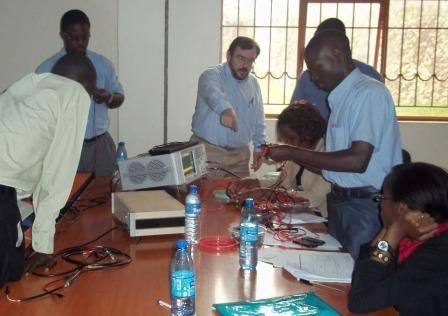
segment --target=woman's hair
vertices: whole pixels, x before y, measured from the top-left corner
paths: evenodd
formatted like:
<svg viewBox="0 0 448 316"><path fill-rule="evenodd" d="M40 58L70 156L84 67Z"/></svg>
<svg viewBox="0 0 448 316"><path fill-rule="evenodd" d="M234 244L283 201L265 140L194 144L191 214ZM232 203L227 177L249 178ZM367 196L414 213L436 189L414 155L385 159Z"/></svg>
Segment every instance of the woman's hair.
<svg viewBox="0 0 448 316"><path fill-rule="evenodd" d="M437 166L428 163L418 162L398 165L392 168L391 172L387 175L384 181L383 189L387 190L391 195L393 201L397 201L404 202L411 209L429 213L434 218L436 222L441 223L448 220L448 172Z"/></svg>
<svg viewBox="0 0 448 316"><path fill-rule="evenodd" d="M316 144L318 140L324 136L326 129L326 121L312 104L308 103L295 103L294 105L290 105L281 112L278 118L276 127L278 133L280 126L286 126L293 130L302 141L311 145Z"/></svg>

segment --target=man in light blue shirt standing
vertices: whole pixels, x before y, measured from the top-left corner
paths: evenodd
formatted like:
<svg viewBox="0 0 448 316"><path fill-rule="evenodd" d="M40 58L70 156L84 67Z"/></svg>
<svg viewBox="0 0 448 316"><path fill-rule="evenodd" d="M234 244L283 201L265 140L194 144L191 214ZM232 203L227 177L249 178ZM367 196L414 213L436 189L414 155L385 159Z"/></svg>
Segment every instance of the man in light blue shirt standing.
<svg viewBox="0 0 448 316"><path fill-rule="evenodd" d="M297 82L291 99L291 103L299 100L304 99L314 104L324 118L328 120L330 110L327 99L328 95L328 92L321 89L311 80L310 70L306 70L301 75ZM336 18L328 18L320 23L316 29L316 33L327 30L335 30L346 34L345 26L342 21ZM357 60L353 59L355 66L363 73L383 83L384 83L384 79L372 66Z"/></svg>
<svg viewBox="0 0 448 316"><path fill-rule="evenodd" d="M108 110L120 107L124 101L123 88L117 78L113 64L105 57L87 49L90 37L90 23L89 19L85 13L79 10L70 10L63 15L60 22L60 35L64 44L64 48L37 67L36 73L41 73L50 72L55 63L63 56L67 53L74 53L85 54L92 62L96 70L97 76L97 89L94 93L90 108L87 126L80 161L78 168L78 172L91 172L99 176L109 176L113 174L116 167L115 162L116 148L114 142L107 130L109 125Z"/></svg>
<svg viewBox="0 0 448 316"><path fill-rule="evenodd" d="M248 145L252 142L254 149L252 169L256 170L260 167L261 145L265 143L265 127L263 103L260 88L256 79L250 72L252 66L260 51L258 44L254 40L241 36L234 39L227 52L227 62L207 69L201 75L199 79L196 106L192 121L193 141L199 141L205 145L210 168L215 170L214 176L224 176L233 175L244 177L249 175L250 150Z"/></svg>
<svg viewBox="0 0 448 316"><path fill-rule="evenodd" d="M380 193L383 180L393 166L402 162L402 152L399 129L393 101L389 91L382 83L363 74L353 63L348 38L339 31L327 30L316 34L310 41L305 50L305 59L312 79L319 88L330 93L328 99L331 110L327 128L325 152L317 152L306 149L284 145L272 147L269 156L276 161L292 160L308 169L322 173L325 179L332 183L332 188L327 197L328 221L328 230L350 253L356 260L361 245L371 241L378 233L381 227L378 205L373 199Z"/></svg>

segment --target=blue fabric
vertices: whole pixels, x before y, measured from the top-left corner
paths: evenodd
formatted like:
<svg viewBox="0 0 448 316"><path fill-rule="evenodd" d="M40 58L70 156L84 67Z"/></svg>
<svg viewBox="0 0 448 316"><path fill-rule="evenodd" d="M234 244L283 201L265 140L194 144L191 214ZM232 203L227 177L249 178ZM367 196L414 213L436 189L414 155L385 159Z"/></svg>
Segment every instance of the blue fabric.
<svg viewBox="0 0 448 316"><path fill-rule="evenodd" d="M265 127L263 103L260 88L256 79L253 75L249 74L244 80L239 80L234 78L227 62L223 64L208 68L201 75L199 79L196 105L195 112L192 119L192 130L194 134L210 143L221 147L234 148L242 148L248 146L251 140L255 148L260 145L265 143ZM235 110L237 117L238 131L236 132L221 125L220 120L220 116L223 111L231 107Z"/></svg>
<svg viewBox="0 0 448 316"><path fill-rule="evenodd" d="M302 73L302 74L298 80L291 99L291 102L296 100L305 99L309 101L314 104L319 111L322 116L327 120L329 116L330 112L327 100L328 92L319 89L314 83L311 79L310 72L307 70ZM357 60L352 60L362 73L363 73L379 81L384 83L383 77L371 66L367 64Z"/></svg>
<svg viewBox="0 0 448 316"><path fill-rule="evenodd" d="M283 315L308 316L316 315L323 316L337 316L341 314L325 301L312 292L304 293L280 297L271 298L252 301L244 301L229 303L212 304L219 313L219 315L225 316L262 315L266 315L279 316Z"/></svg>
<svg viewBox="0 0 448 316"><path fill-rule="evenodd" d="M371 198L362 199L352 198L343 195L339 195L332 191L327 196L328 220L328 231L333 236L348 250L352 257L356 260L359 254L360 248L363 244L371 241L378 233L381 227L378 203L374 202Z"/></svg>
<svg viewBox="0 0 448 316"><path fill-rule="evenodd" d="M355 187L372 186L380 190L384 178L394 165L402 163L402 150L399 129L395 111L395 107L390 93L384 84L361 73L359 69L355 68L329 95L328 99L331 110L331 114L328 121L325 152L330 152L348 149L354 141L363 141L371 144L374 149L365 173L341 172L323 170L322 173L325 179L342 187Z"/></svg>
<svg viewBox="0 0 448 316"><path fill-rule="evenodd" d="M87 50L87 56L92 62L95 68L97 75L97 88L101 88L111 92L123 93L123 88L117 78L113 64L106 57L91 51ZM92 100L91 102L85 136L85 139L90 139L94 137L105 133L108 129L109 124L108 111L108 106L104 103L97 103ZM65 48L57 53L46 60L38 66L35 72L38 73L43 73L50 72L55 63L63 56L66 54Z"/></svg>

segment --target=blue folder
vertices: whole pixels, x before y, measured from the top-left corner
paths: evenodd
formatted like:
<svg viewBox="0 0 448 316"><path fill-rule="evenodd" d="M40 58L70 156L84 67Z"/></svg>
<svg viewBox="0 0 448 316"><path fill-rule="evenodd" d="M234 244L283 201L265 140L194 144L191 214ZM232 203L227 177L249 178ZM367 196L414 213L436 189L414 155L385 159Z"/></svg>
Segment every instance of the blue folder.
<svg viewBox="0 0 448 316"><path fill-rule="evenodd" d="M312 292L300 294L280 297L247 302L238 302L218 304L213 305L219 313L223 316L251 315L256 316L268 315L271 316L295 316L308 315L331 316L342 315L326 302L317 296Z"/></svg>

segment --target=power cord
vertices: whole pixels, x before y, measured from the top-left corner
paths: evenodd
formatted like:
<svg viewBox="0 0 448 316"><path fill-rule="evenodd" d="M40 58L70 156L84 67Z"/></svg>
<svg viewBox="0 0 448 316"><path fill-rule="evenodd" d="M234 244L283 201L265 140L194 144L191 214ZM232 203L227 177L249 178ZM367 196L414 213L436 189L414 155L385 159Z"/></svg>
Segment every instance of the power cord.
<svg viewBox="0 0 448 316"><path fill-rule="evenodd" d="M10 297L10 289L6 285L5 292L7 300L14 303L19 303L36 299L51 295L60 298L64 298L63 294L58 293L58 291L68 287L83 273L92 271L117 267L126 265L132 262L132 258L127 254L115 248L100 246L86 246L98 240L119 227L115 226L100 235L94 239L83 244L65 249L53 255L53 257L61 256L62 260L75 265L75 268L63 272L52 274L47 274L36 272L31 272L35 275L43 277L51 277L64 276L63 278L55 280L47 284L42 288L43 292L35 295L18 298Z"/></svg>

